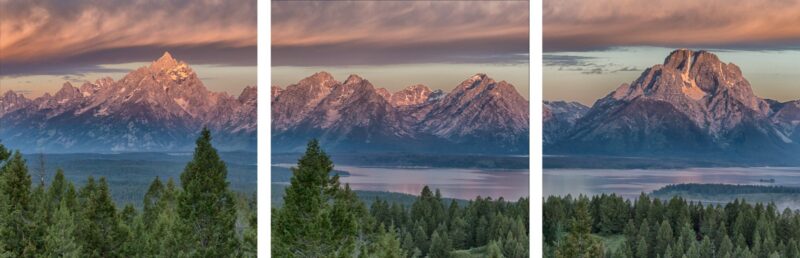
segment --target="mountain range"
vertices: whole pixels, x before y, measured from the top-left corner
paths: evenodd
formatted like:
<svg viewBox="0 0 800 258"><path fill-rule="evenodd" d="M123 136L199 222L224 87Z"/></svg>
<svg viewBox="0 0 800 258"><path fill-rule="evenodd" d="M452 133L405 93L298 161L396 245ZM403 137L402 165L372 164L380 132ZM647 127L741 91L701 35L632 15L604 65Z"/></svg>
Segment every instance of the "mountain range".
<svg viewBox="0 0 800 258"><path fill-rule="evenodd" d="M83 83L79 88L67 82L54 94L45 93L42 97L31 99L13 91L7 91L0 98L0 139L6 146L28 152L103 152L178 151L193 150L194 141L202 127L207 127L212 131L215 147L224 150L256 150L256 126L257 88L252 86L247 86L237 98L225 93L209 91L189 65L172 57L167 51L160 58L149 65L130 72L118 81L108 78Z"/></svg>
<svg viewBox="0 0 800 258"><path fill-rule="evenodd" d="M672 52L664 61L645 70L640 77L629 84L623 84L606 96L598 100L589 108L577 103L547 102L543 103L545 152L553 154L579 154L651 156L667 156L721 159L762 164L794 164L800 161L800 100L783 102L760 98L754 94L750 84L743 76L739 67L732 63L724 63L711 52L680 49Z"/></svg>
<svg viewBox="0 0 800 258"><path fill-rule="evenodd" d="M384 88L376 88L367 80L352 74L343 82L336 81L328 72L319 72L284 88L272 86L272 150L276 152L294 152L301 151L309 139L316 138L329 150L335 152L416 152L504 154L528 154L529 124L528 101L521 96L512 85L504 81L496 81L484 74L477 74L466 79L449 92L433 90L423 85L414 85L393 93Z"/></svg>

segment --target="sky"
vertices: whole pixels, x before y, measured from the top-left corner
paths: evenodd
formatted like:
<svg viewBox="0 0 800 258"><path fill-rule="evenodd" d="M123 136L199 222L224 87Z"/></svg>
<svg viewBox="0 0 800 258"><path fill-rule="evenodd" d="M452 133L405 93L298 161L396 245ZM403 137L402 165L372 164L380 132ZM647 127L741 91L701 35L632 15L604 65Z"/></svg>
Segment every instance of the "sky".
<svg viewBox="0 0 800 258"><path fill-rule="evenodd" d="M664 58L674 49L683 48L712 51L724 62L739 65L745 78L751 83L755 93L761 97L784 101L800 99L800 8L800 1L788 0L713 0L701 1L679 0L675 1L667 0L638 1L632 0L603 0L593 1L571 0L544 0L543 5L543 99L548 100L560 100L577 101L589 106L624 83L629 83L639 77L643 70L657 64L663 63Z"/></svg>
<svg viewBox="0 0 800 258"><path fill-rule="evenodd" d="M414 84L424 84L434 89L451 90L461 82L478 73L484 73L498 81L504 80L515 86L526 99L529 94L529 14L527 1L499 1L487 2L465 1L350 1L272 1L272 85L284 87L320 71L330 72L338 81L344 81L349 74L356 74L370 81L374 86L396 91Z"/></svg>
<svg viewBox="0 0 800 258"><path fill-rule="evenodd" d="M169 51L174 58L189 63L209 90L229 92L236 97L245 86L256 84L257 17L255 0L176 0L172 1L150 0L54 0L22 1L0 0L0 94L12 89L32 98L57 91L65 81L74 85L108 76L116 80L121 79L128 72L158 59L165 51Z"/></svg>

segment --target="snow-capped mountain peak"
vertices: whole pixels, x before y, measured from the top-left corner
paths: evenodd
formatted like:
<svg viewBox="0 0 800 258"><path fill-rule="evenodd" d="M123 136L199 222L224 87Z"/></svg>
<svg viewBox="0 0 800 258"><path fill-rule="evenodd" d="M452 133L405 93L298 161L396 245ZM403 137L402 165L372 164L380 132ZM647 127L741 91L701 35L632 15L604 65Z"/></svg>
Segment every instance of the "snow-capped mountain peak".
<svg viewBox="0 0 800 258"><path fill-rule="evenodd" d="M130 72L118 81L108 78L100 78L93 83L85 82L78 88L67 82L54 95L46 94L25 104L25 108L0 106L4 111L0 113L0 138L12 146L28 146L55 152L92 151L118 151L179 150L189 149L192 145L191 137L204 126L209 127L218 139L226 141L219 144L221 149L253 149L255 144L241 139L255 137L256 87L246 87L237 98L224 93L210 92L186 63L174 59L167 51L160 58L149 65Z"/></svg>
<svg viewBox="0 0 800 258"><path fill-rule="evenodd" d="M273 146L278 151L292 151L302 147L309 138L317 138L335 151L357 150L366 151L409 150L423 146L447 152L486 152L527 153L528 102L520 96L508 82L496 82L484 74L478 74L469 78L457 86L452 92L445 94L440 90L432 91L427 86L416 84L392 94L384 88L376 88L368 80L352 74L342 83L336 83L331 89L319 86L325 81L335 81L325 76L325 80L309 80L320 77L318 73L273 94L272 110Z"/></svg>
<svg viewBox="0 0 800 258"><path fill-rule="evenodd" d="M605 97L598 100L571 128L567 134L549 138L561 140L548 142L554 150L570 152L578 150L603 154L674 153L689 155L701 153L728 156L740 155L747 152L749 156L782 153L795 147L788 146L800 138L794 126L780 113L795 114L791 109L785 109L784 104L765 101L754 94L750 84L743 76L739 67L731 63L724 63L711 52L680 49L670 53L661 64L657 64L647 69L635 80L628 84L623 84ZM756 149L758 153L748 153Z"/></svg>

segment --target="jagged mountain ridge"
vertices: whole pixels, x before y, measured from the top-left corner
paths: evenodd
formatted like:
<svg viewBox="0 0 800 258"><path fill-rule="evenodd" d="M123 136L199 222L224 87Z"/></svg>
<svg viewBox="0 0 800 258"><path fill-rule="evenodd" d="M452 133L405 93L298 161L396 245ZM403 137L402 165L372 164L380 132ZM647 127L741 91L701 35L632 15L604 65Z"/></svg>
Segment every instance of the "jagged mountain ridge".
<svg viewBox="0 0 800 258"><path fill-rule="evenodd" d="M731 63L724 63L715 55L709 52L680 49L672 52L662 63L645 70L638 79L629 84L625 84L598 101L563 136L544 135L559 140L547 143L544 150L554 153L578 153L608 155L669 155L731 159L758 162L780 163L798 156L796 151L800 149L800 143L797 139L796 110L791 102L784 104L759 98L753 92L749 82L743 76L739 67Z"/></svg>
<svg viewBox="0 0 800 258"><path fill-rule="evenodd" d="M237 97L222 93L209 91L188 64L177 60L165 52L163 56L149 65L136 69L117 81L110 78L104 78L75 87L68 81L53 95L47 94L32 100L12 91L6 92L0 102L0 136L4 144L30 152L101 152L156 151L183 151L192 149L194 139L201 128L206 125L214 134L216 146L223 150L255 150L257 91L255 87L249 86Z"/></svg>
<svg viewBox="0 0 800 258"><path fill-rule="evenodd" d="M577 102L553 101L543 101L543 143L546 145L556 142L567 135L569 131L582 116L590 109L586 106Z"/></svg>
<svg viewBox="0 0 800 258"><path fill-rule="evenodd" d="M517 93L513 86L504 81L497 82L483 74L478 74L462 82L452 91L446 94L439 90L433 91L425 85L413 85L394 93L382 88L377 88L368 81L356 75L351 75L343 82L337 82L328 72L320 72L284 88L272 86L272 138L273 150L287 152L300 151L308 139L317 138L331 151L351 151L374 152L392 151L415 152L528 153L528 102Z"/></svg>

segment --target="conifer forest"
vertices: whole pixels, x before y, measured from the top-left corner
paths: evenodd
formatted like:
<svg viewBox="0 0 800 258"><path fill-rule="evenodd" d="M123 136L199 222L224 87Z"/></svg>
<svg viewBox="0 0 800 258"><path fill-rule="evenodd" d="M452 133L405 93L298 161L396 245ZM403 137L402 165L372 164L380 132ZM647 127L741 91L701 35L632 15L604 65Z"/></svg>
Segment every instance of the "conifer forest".
<svg viewBox="0 0 800 258"><path fill-rule="evenodd" d="M347 184L341 185L338 175L329 176L335 165L316 140L308 142L306 151L294 167L290 185L286 188L283 206L272 209L272 248L271 253L273 257L497 257L529 257L529 201L525 197L515 201L477 197L473 200L444 202L439 191L425 186L414 202L409 205L377 199L368 207Z"/></svg>
<svg viewBox="0 0 800 258"><path fill-rule="evenodd" d="M743 199L727 203L709 204L687 200L677 196L667 200L662 200L643 193L634 200L627 200L615 194L610 195L549 197L544 202L544 257L588 257L641 258L651 257L670 258L698 258L721 257L754 258L800 257L800 212L787 208L780 211L774 203L749 203Z"/></svg>
<svg viewBox="0 0 800 258"><path fill-rule="evenodd" d="M235 193L228 189L226 166L211 143L211 133L204 128L197 140L192 160L186 166L178 180L153 178L141 205L115 203L112 199L107 179L89 177L85 184L79 186L66 179L63 171L58 169L49 185L43 180L33 180L22 154L18 151L12 151L13 146L0 146L0 257L256 257L256 201L254 195Z"/></svg>

